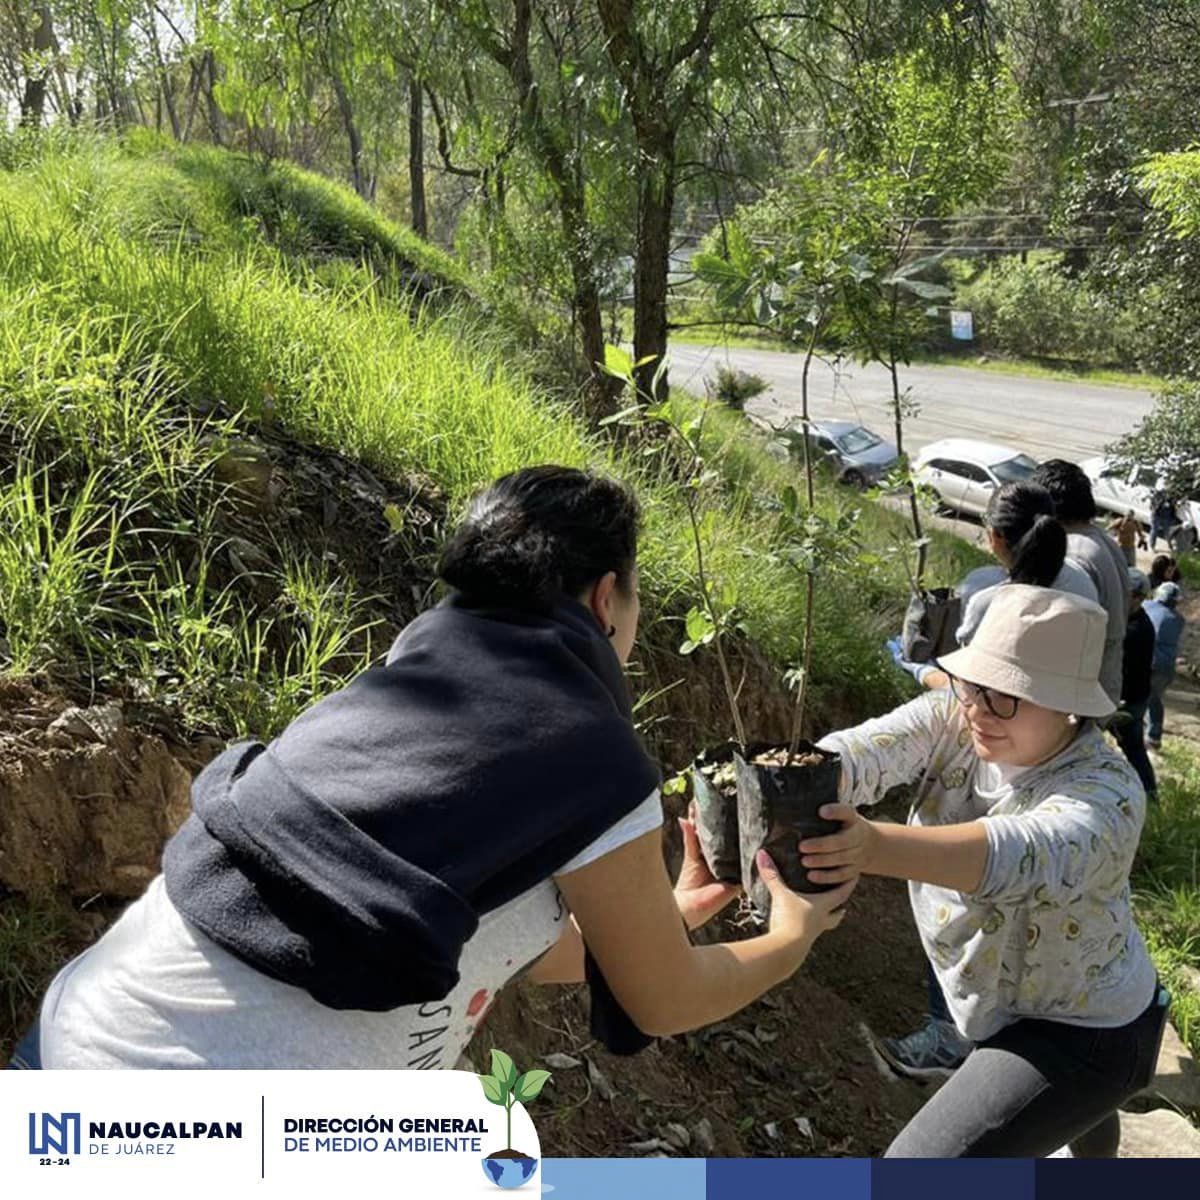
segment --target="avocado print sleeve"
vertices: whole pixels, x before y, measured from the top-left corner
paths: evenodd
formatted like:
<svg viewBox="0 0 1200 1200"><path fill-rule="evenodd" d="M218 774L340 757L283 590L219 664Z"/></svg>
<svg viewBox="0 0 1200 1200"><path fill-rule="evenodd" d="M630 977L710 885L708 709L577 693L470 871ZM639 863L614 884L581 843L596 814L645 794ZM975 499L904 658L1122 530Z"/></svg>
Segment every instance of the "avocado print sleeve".
<svg viewBox="0 0 1200 1200"><path fill-rule="evenodd" d="M988 858L983 882L975 899L1003 905L1031 901L1068 904L1087 894L1113 894L1127 878L1144 816L1144 799L1132 788L1122 786L1118 777L1107 778L1104 772L1093 771L1055 791L1025 811L994 812L983 818L988 841ZM1018 788L1013 806L1019 808L1023 798Z"/></svg>
<svg viewBox="0 0 1200 1200"><path fill-rule="evenodd" d="M821 748L839 753L843 757L839 797L843 803L862 808L878 803L892 787L916 782L934 761L936 748L946 733L954 702L948 690L929 692L881 717L830 735L819 742Z"/></svg>

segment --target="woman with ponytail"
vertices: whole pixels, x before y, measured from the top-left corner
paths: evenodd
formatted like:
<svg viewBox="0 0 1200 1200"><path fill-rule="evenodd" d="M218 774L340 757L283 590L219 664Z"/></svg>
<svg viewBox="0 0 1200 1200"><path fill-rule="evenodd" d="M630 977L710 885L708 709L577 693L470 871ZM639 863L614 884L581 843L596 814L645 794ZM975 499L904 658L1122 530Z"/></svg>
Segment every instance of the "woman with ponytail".
<svg viewBox="0 0 1200 1200"><path fill-rule="evenodd" d="M594 1037L619 1054L729 1016L793 974L820 933L838 926L854 880L817 896L789 891L765 853L758 864L774 900L767 932L738 942L693 946L688 937L737 894L707 872L692 823L683 820L684 864L673 886L663 859L659 771L638 740L623 669L634 647L639 615L636 555L639 513L635 497L616 481L570 468L543 465L506 475L476 497L438 564L449 595L402 630L385 661L303 713L272 742L244 741L220 754L192 783L193 813L164 850L163 872L96 945L61 970L12 1065L55 1068L451 1068L500 991L521 974L538 983L588 982Z"/></svg>
<svg viewBox="0 0 1200 1200"><path fill-rule="evenodd" d="M984 520L990 550L999 561L999 566L978 568L964 579L958 590L963 602L963 616L956 638L961 647L968 644L1000 587L1010 582L1054 588L1094 601L1098 598L1096 588L1085 571L1066 556L1067 533L1054 515L1054 504L1050 493L1040 485L1026 481L1015 481L1003 485L993 493Z"/></svg>
<svg viewBox="0 0 1200 1200"><path fill-rule="evenodd" d="M962 617L955 636L959 646L967 646L1001 587L1013 583L1054 588L1096 602L1097 590L1089 575L1074 561L1066 557L1067 534L1055 516L1053 498L1043 486L1027 481L1012 481L1001 486L993 494L983 520L989 547L999 564L973 569L958 586L957 593L962 603ZM904 660L899 653L899 638L888 643L896 663L927 688L935 690L949 687L949 678L932 663L915 663Z"/></svg>

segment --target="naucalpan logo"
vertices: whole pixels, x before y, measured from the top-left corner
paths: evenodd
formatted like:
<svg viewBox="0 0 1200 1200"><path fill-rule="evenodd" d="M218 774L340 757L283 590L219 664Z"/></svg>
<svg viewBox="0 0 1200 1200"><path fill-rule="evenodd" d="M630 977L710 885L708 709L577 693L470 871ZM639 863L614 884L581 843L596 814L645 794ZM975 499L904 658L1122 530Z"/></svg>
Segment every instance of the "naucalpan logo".
<svg viewBox="0 0 1200 1200"><path fill-rule="evenodd" d="M401 1178L414 1194L468 1196L496 1188L538 1190L541 1149L530 1110L551 1078L549 1070L521 1069L505 1051L489 1049L491 1071L484 1076L468 1071L368 1071L138 1072L115 1081L106 1073L82 1072L71 1081L74 1094L64 1103L61 1077L51 1073L26 1080L27 1088L0 1087L0 1134L6 1126L11 1133L0 1138L0 1180L18 1166L32 1170L87 1163L90 1169L124 1171L130 1200L159 1196L165 1171L187 1172L189 1184L199 1170L223 1181L252 1180L282 1189L337 1186L353 1179L371 1187ZM52 1183L47 1196L71 1192Z"/></svg>
<svg viewBox="0 0 1200 1200"><path fill-rule="evenodd" d="M29 1139L28 1152L32 1155L44 1156L57 1153L66 1156L80 1154L81 1113L61 1113L57 1115L28 1113Z"/></svg>
<svg viewBox="0 0 1200 1200"><path fill-rule="evenodd" d="M242 1139L244 1124L240 1121L176 1121L172 1120L106 1121L88 1121L88 1141L104 1147L88 1146L91 1153L110 1153L107 1143L111 1141L136 1143L139 1147L136 1151L130 1144L118 1152L172 1154L175 1140ZM28 1151L30 1155L45 1156L57 1154L61 1156L79 1155L81 1151L83 1116L77 1112L52 1114L29 1112L28 1117ZM157 1144L148 1152L141 1144L144 1140Z"/></svg>

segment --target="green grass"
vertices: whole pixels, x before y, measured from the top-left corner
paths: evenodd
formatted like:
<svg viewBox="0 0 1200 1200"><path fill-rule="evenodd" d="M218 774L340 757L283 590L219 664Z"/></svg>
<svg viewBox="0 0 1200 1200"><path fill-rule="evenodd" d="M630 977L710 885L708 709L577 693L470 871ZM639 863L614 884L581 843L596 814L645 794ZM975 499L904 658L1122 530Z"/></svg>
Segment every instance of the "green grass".
<svg viewBox="0 0 1200 1200"><path fill-rule="evenodd" d="M1189 554L1178 555L1177 560L1184 584L1189 588L1193 589L1200 588L1200 554L1194 552Z"/></svg>
<svg viewBox="0 0 1200 1200"><path fill-rule="evenodd" d="M1057 363L1051 364L1032 359L1013 359L990 356L982 357L976 352L965 354L931 353L916 355L913 361L928 365L951 366L990 371L996 373L1156 391L1165 387L1167 382L1163 377L1144 373L1123 371L1112 368L1080 364Z"/></svg>
<svg viewBox="0 0 1200 1200"><path fill-rule="evenodd" d="M1167 379L1152 374L1119 370L1115 368L1063 362L1050 363L1032 359L1013 359L982 354L976 347L959 353L940 351L916 351L912 360L914 364L965 368L1010 375L1158 391L1167 385ZM727 327L714 318L711 323L692 325L691 321L708 321L708 314L675 313L672 318L684 322L684 327L671 330L671 341L680 344L761 350L785 353L801 353L804 346L752 330Z"/></svg>
<svg viewBox="0 0 1200 1200"><path fill-rule="evenodd" d="M0 485L20 519L0 556L1 585L24 599L6 614L10 672L38 671L82 660L98 682L133 679L139 692L178 705L189 723L223 732L274 732L310 697L330 688L362 665L361 628L370 622L368 598L351 596L323 611L320 628L287 601L297 563L275 562L268 605L212 579L221 521L234 507L212 482L212 464L233 441L265 423L313 446L336 448L391 478L415 475L435 482L453 514L476 488L504 472L532 462L588 463L631 480L643 495L648 516L642 559L648 626L667 621L656 642L679 645L671 626L696 599L688 571L690 538L677 485L650 462L590 436L573 410L536 391L511 343L468 298L414 308L400 288L405 272L381 279L379 260L419 256L406 237L341 189L285 167L271 171L215 150L133 153L103 143L54 151L0 178L0 448ZM721 480L709 494L712 575L736 588L738 609L750 634L781 668L796 656L804 617L803 588L795 572L770 559L781 491L796 473L771 459L745 421L732 413L713 412L708 443ZM865 554L859 579L829 577L822 585L813 703L835 696L842 708L877 709L905 692L881 649L903 608L905 535L899 518L825 482L819 507L831 514L854 504ZM955 539L939 538L932 571L956 579L966 564ZM99 520L92 507L100 496L125 498ZM335 647L296 656L296 644Z"/></svg>
<svg viewBox="0 0 1200 1200"><path fill-rule="evenodd" d="M24 898L10 895L0 898L0 1063L7 1063L12 1046L7 1043L20 1037L31 1024L48 981L82 940L75 911L65 900L46 896Z"/></svg>
<svg viewBox="0 0 1200 1200"><path fill-rule="evenodd" d="M1191 1052L1200 1059L1200 993L1183 968L1200 971L1200 760L1195 751L1173 740L1165 743L1159 775L1159 803L1149 807L1133 878L1136 914L1159 972L1172 993L1172 1020Z"/></svg>

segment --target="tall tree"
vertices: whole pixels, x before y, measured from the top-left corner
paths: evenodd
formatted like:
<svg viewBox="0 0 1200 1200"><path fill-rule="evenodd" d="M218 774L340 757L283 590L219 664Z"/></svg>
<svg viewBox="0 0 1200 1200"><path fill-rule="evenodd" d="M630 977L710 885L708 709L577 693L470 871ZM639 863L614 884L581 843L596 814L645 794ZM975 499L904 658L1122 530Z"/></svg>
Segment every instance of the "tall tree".
<svg viewBox="0 0 1200 1200"><path fill-rule="evenodd" d="M40 128L44 118L47 89L47 80L51 72L54 58L59 51L49 4L40 4L35 9L31 49L26 70L25 86L20 108L22 124Z"/></svg>

